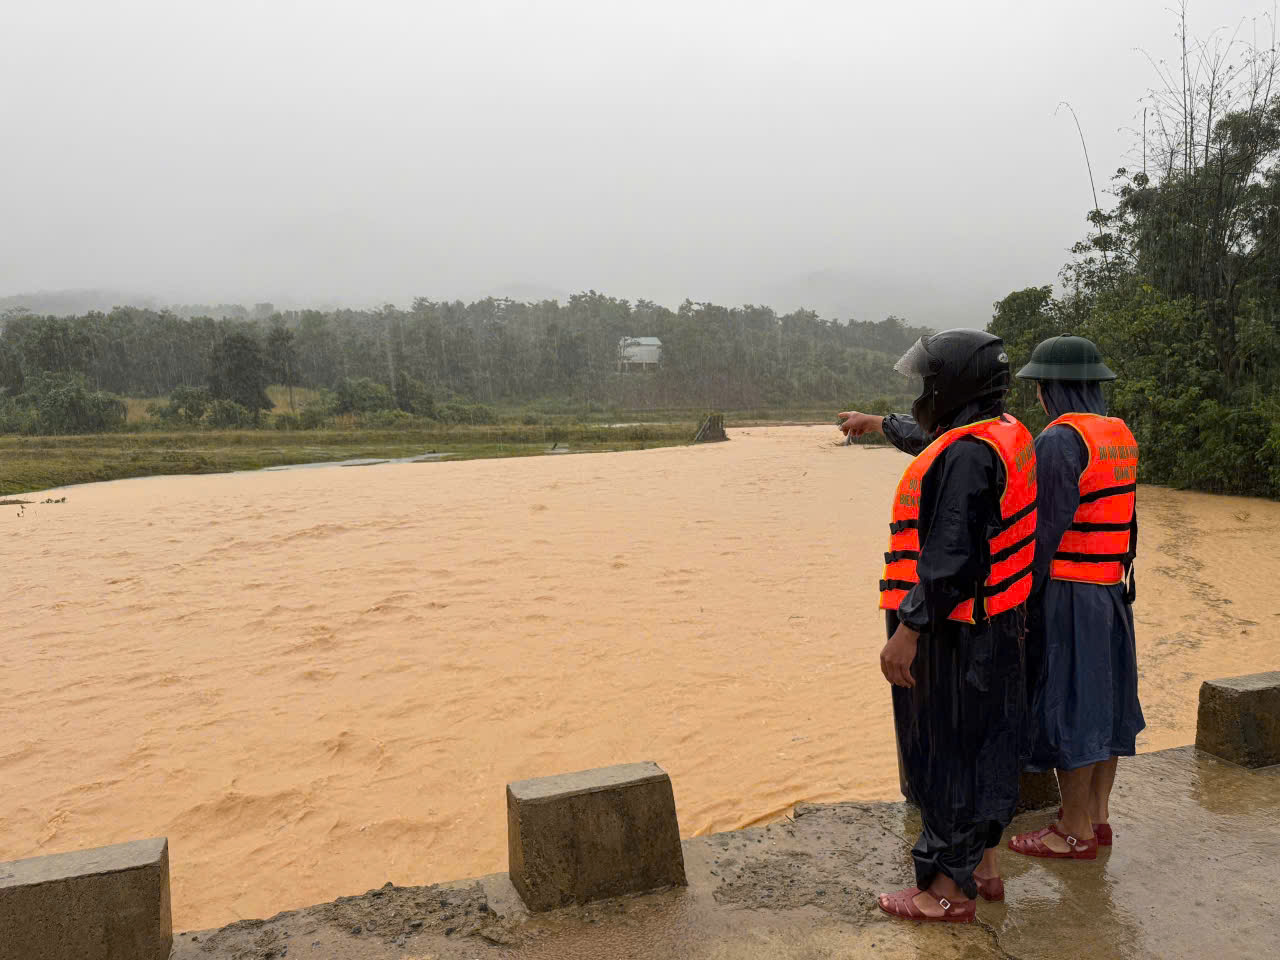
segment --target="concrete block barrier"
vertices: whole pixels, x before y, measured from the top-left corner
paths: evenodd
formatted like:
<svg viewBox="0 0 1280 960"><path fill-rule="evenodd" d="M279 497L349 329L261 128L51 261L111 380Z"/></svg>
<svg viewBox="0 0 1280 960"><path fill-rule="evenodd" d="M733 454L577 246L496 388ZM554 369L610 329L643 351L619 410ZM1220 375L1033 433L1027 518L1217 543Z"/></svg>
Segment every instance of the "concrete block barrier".
<svg viewBox="0 0 1280 960"><path fill-rule="evenodd" d="M1200 690L1196 745L1201 750L1242 766L1255 768L1280 764L1280 671L1203 682Z"/></svg>
<svg viewBox="0 0 1280 960"><path fill-rule="evenodd" d="M0 863L0 960L168 960L172 945L168 845L164 837L85 850Z"/></svg>
<svg viewBox="0 0 1280 960"><path fill-rule="evenodd" d="M507 788L509 871L513 885L531 911L541 911L666 886L687 884L671 779L657 764L647 761L511 783Z"/></svg>

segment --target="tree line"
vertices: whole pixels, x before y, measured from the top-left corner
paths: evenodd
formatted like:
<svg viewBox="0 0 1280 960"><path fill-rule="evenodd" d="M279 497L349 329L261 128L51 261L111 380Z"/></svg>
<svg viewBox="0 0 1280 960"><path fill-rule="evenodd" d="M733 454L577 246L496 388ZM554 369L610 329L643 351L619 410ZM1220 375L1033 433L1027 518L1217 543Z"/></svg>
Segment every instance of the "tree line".
<svg viewBox="0 0 1280 960"><path fill-rule="evenodd" d="M560 301L525 303L491 298L469 303L416 300L408 310L387 306L379 310L287 311L265 316L185 319L170 311L127 307L66 317L33 316L14 310L0 320L0 402L8 406L10 428L59 433L117 427L122 418L114 397L166 397L152 412L169 423L235 426L261 422L257 412L271 408L264 387L272 383L323 391L319 409L296 411L299 426L315 426L334 413L392 410L419 417L492 418L492 407L538 404L566 413L693 408L739 409L840 406L854 389L863 398L903 395L907 387L891 367L896 359L924 330L893 316L877 322L835 322L805 310L781 315L764 306L731 307L687 301L675 311L643 299L634 303L591 291ZM662 360L656 371L619 372L619 341L637 335L662 339Z"/></svg>

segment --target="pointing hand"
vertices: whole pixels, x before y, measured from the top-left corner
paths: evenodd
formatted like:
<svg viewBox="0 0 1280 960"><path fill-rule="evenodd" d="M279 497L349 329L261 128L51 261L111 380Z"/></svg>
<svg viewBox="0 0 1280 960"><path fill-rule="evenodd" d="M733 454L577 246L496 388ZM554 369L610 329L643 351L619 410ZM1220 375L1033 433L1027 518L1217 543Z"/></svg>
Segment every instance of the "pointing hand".
<svg viewBox="0 0 1280 960"><path fill-rule="evenodd" d="M854 411L840 412L838 415L841 420L840 428L846 436L860 437L869 432L883 433L883 417L865 414Z"/></svg>

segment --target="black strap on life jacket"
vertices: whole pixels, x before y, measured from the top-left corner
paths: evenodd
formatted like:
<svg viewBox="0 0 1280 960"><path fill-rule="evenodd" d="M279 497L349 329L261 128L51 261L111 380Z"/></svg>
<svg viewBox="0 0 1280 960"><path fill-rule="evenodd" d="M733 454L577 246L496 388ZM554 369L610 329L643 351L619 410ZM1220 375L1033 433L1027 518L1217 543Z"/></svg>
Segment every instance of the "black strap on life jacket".
<svg viewBox="0 0 1280 960"><path fill-rule="evenodd" d="M915 585L914 582L895 579L882 580L880 582L880 592L884 592L888 590L905 590L909 591Z"/></svg>
<svg viewBox="0 0 1280 960"><path fill-rule="evenodd" d="M1134 562L1137 551L1138 525L1135 506L1134 512L1130 522L1130 547L1125 562L1127 581L1126 600L1129 605L1133 604L1136 599L1136 579L1134 571Z"/></svg>
<svg viewBox="0 0 1280 960"><path fill-rule="evenodd" d="M1118 532L1132 529L1132 524L1129 522L1108 523L1090 522L1073 522L1069 525L1068 530L1076 532Z"/></svg>
<svg viewBox="0 0 1280 960"><path fill-rule="evenodd" d="M1056 560L1084 563L1102 563L1119 562L1123 564L1123 579L1126 583L1126 602L1131 605L1136 599L1136 577L1134 571L1134 562L1137 552L1138 524L1135 509L1130 521L1126 523L1072 523L1068 529L1080 532L1115 532L1128 529L1130 536L1129 551L1119 554L1100 554L1056 551L1052 557Z"/></svg>
<svg viewBox="0 0 1280 960"><path fill-rule="evenodd" d="M988 587L982 588L982 593L986 596L995 596L1005 591L1023 578L1031 575L1033 566L1032 563L1028 565L1012 574L1001 581Z"/></svg>
<svg viewBox="0 0 1280 960"><path fill-rule="evenodd" d="M1083 504L1110 497L1135 492L1136 490L1136 483L1103 488L1081 495L1079 502Z"/></svg>
<svg viewBox="0 0 1280 960"><path fill-rule="evenodd" d="M1106 563L1119 562L1124 563L1130 559L1129 553L1103 554L1076 552L1066 552L1060 551L1054 553L1054 559L1068 562L1083 563Z"/></svg>
<svg viewBox="0 0 1280 960"><path fill-rule="evenodd" d="M1036 535L1034 532L1029 535L1009 546L1002 549L991 555L990 561L993 565L1009 558L1030 544L1035 543Z"/></svg>
<svg viewBox="0 0 1280 960"><path fill-rule="evenodd" d="M1008 518L1001 521L1000 527L1002 532L1012 527L1028 515L1036 510L1037 502L1034 498L1029 504L1016 512Z"/></svg>
<svg viewBox="0 0 1280 960"><path fill-rule="evenodd" d="M974 604L974 620L979 623L987 621L985 601L988 597L996 596L1030 573L1033 565L1029 564L996 584L987 586L985 578L978 583ZM1012 544L988 556L988 568L1014 555L1037 540L1034 529L1031 534ZM1002 518L999 529L1000 534L1007 531L1023 519L1036 511L1038 500L1033 500L1007 518Z"/></svg>
<svg viewBox="0 0 1280 960"><path fill-rule="evenodd" d="M983 581L979 583L974 602L974 615L977 620L985 619L984 598L997 595L1031 573L1033 566L1029 564L997 584L987 587ZM1035 532L991 555L988 562L992 565L1001 562L1036 541ZM1007 530L1037 509L1035 500L1006 519L1002 520L1000 531ZM895 550L884 553L885 564L890 564L898 560L908 559L919 562L919 550ZM880 581L879 588L882 593L888 590L909 590L916 584L911 581L889 579ZM895 534L908 529L918 529L917 518L890 523L890 532Z"/></svg>

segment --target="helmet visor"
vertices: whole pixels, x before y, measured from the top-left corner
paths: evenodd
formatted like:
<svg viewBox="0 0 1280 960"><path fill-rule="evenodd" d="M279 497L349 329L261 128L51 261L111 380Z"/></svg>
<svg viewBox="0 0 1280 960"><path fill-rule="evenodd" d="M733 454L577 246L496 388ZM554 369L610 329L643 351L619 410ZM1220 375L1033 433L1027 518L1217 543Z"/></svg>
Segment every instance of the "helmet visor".
<svg viewBox="0 0 1280 960"><path fill-rule="evenodd" d="M925 377L932 372L932 361L926 347L928 337L922 337L909 348L894 366L894 370L905 377Z"/></svg>

